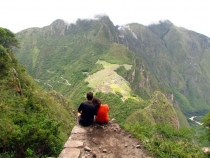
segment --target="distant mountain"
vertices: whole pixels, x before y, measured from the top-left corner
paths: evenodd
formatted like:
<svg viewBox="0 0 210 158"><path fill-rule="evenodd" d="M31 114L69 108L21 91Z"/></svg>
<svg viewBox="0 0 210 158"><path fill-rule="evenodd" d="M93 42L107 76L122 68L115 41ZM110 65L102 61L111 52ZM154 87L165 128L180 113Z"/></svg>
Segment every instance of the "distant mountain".
<svg viewBox="0 0 210 158"><path fill-rule="evenodd" d="M155 149L156 148L157 140L163 143L161 137L164 132L170 130L174 132L181 127L188 127L193 123L187 118L196 115L202 116L210 111L209 92L210 82L208 66L209 50L210 41L208 37L185 29L174 26L170 21L164 21L147 27L136 23L129 24L124 26L114 26L111 20L106 16L98 16L98 20L77 20L76 24L67 24L62 20L57 20L48 26L41 28L30 28L17 33L16 36L20 42L21 48L14 50L17 58L25 66L27 71L41 87L48 91L54 90L60 93L70 100L73 106L77 107L85 98L86 92L91 91L105 103L110 106L109 118L116 118L119 124L132 132L146 142L145 146L147 146L148 138ZM182 144L175 133L175 137L170 144L178 145ZM149 130L151 135L146 135ZM155 150L157 154L160 149ZM166 139L168 140L167 132L166 133Z"/></svg>
<svg viewBox="0 0 210 158"><path fill-rule="evenodd" d="M132 65L131 70L125 70L121 65L116 71L129 82L133 92L146 100L156 90L160 90L177 106L187 115L202 115L210 110L209 90L210 84L210 77L208 69L209 44L210 39L203 35L181 28L175 26L169 21L164 21L155 25L151 25L147 27L136 23L115 27L107 16L103 16L96 20L78 20L76 24L67 25L63 20L56 20L50 25L43 28L32 28L21 31L16 35L21 44L21 49L17 51L16 55L20 62L26 65L26 69L41 86L49 90L54 89L66 96L71 95L77 89L81 82L85 80L87 74L92 74L103 68L99 65L95 64L99 59L114 64L125 64Z"/></svg>
<svg viewBox="0 0 210 158"><path fill-rule="evenodd" d="M12 51L6 47L9 41L13 43L12 38L4 38L5 31L0 27L0 88L1 93L0 110L1 118L0 127L4 130L0 130L0 156L9 157L54 156L61 151L63 144L75 122L75 110L82 101L86 100L85 96L88 91L93 91L95 96L99 98L110 107L109 116L118 122L121 127L128 130L139 139L152 155L167 157L172 154L176 157L186 157L203 155L197 146L195 133L182 128L193 124L187 117L197 115L203 115L210 110L208 97L209 77L208 66L209 38L191 31L174 26L169 20L148 27L138 24L129 24L125 26L114 26L108 16L98 16L98 20L77 20L76 24L67 24L62 20L57 20L48 26L41 28L29 28L16 34L20 44L20 49L16 48L12 49L19 62L15 58Z"/></svg>
<svg viewBox="0 0 210 158"><path fill-rule="evenodd" d="M175 101L178 101L179 105L183 112L187 115L195 114L196 115L201 115L209 111L209 107L210 102L209 97L210 79L208 67L208 59L210 55L210 39L205 36L192 31L174 26L170 21L164 21L156 25L152 25L147 27L139 24L130 24L119 29L122 43L135 53L136 56L141 58L144 62L150 73L154 75L158 82L160 86L165 88L164 93L168 94L169 93L174 94ZM166 92L169 90L171 92Z"/></svg>
<svg viewBox="0 0 210 158"><path fill-rule="evenodd" d="M75 24L67 25L61 20L57 20L49 26L40 29L38 28L33 28L22 31L15 36L20 40L21 46L16 55L20 62L26 65L27 70L33 77L36 81L46 89L54 89L66 96L72 95L77 86L89 75L93 74L93 73L103 69L101 65L95 63L100 59L112 64L119 64L120 66L116 71L128 79L133 80L133 81L141 77L143 83L143 79L146 80L145 76L140 73L143 69L139 71L137 67L144 67L140 58L135 61L134 53L129 50L124 46L119 43L118 31L108 17L101 17L100 20L78 20L76 26ZM151 82L156 85L155 81L151 81L145 89L143 87L140 91L134 84L135 90L144 93L144 96L148 98L152 90L148 90ZM131 69L127 70L123 68L123 64L131 65ZM137 68L136 73L133 71ZM145 75L148 73L145 70Z"/></svg>

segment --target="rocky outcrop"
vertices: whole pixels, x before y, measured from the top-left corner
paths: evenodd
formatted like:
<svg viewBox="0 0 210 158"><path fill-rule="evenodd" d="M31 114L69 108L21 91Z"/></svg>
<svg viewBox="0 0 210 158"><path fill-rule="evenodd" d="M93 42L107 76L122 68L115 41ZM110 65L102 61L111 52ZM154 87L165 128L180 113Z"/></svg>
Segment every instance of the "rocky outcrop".
<svg viewBox="0 0 210 158"><path fill-rule="evenodd" d="M22 90L21 85L18 78L18 75L15 69L13 67L13 71L14 81L13 81L16 88L16 92L20 94L21 96L22 94Z"/></svg>
<svg viewBox="0 0 210 158"><path fill-rule="evenodd" d="M148 158L150 157L143 148L140 143L138 139L134 138L127 132L120 128L119 124L112 122L107 123L109 124L104 125L94 124L89 127L83 127L79 125L74 126L74 127L69 138L64 145L64 147L62 151L59 156L59 158L90 158L94 157L115 158L127 157L132 158Z"/></svg>
<svg viewBox="0 0 210 158"><path fill-rule="evenodd" d="M206 153L210 153L210 148L208 147L203 147L202 150Z"/></svg>
<svg viewBox="0 0 210 158"><path fill-rule="evenodd" d="M50 30L54 33L58 35L64 35L65 33L66 28L67 30L68 24L63 21L64 20L58 19L54 21L50 26Z"/></svg>

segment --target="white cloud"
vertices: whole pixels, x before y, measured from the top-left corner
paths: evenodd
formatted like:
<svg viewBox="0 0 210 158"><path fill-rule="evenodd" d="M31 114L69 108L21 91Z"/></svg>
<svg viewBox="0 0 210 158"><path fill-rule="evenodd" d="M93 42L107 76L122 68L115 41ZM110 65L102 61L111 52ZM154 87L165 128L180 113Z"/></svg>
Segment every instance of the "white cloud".
<svg viewBox="0 0 210 158"><path fill-rule="evenodd" d="M14 32L17 32L30 27L43 27L50 24L57 19L62 19L70 23L74 23L78 18L83 19L92 19L95 15L100 14L105 14L109 16L112 21L115 25L123 25L135 22L141 24L146 25L167 19L171 21L174 25L178 26L204 34L210 37L210 22L208 19L210 2L207 0L138 0L78 0L77 1L71 0L1 0L1 6L0 13L1 17L0 24L1 27L5 27L9 29Z"/></svg>

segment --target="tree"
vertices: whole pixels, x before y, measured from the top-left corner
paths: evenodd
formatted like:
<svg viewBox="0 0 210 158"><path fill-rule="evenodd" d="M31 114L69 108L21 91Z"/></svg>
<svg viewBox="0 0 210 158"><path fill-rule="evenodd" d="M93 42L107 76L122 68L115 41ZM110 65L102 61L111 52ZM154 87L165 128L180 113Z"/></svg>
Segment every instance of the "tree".
<svg viewBox="0 0 210 158"><path fill-rule="evenodd" d="M206 136L208 141L210 142L210 112L204 116L203 121L203 125L206 131Z"/></svg>
<svg viewBox="0 0 210 158"><path fill-rule="evenodd" d="M5 28L1 28L0 26L0 46L1 44L4 48L11 49L13 47L19 47L19 43L17 39L15 37L14 33L13 33L9 30Z"/></svg>
<svg viewBox="0 0 210 158"><path fill-rule="evenodd" d="M1 28L0 26L0 70L1 72L0 77L5 76L8 72L9 69L8 64L10 60L11 62L11 55L13 54L9 54L13 51L11 51L12 47L16 47L19 48L19 43L17 39L15 37L14 33L13 33L9 30L5 28Z"/></svg>

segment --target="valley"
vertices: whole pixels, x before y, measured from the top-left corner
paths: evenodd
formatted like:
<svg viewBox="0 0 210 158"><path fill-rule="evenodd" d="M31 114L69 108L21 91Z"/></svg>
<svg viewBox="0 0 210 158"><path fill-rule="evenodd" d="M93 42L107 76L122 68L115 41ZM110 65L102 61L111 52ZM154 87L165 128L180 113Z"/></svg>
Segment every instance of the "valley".
<svg viewBox="0 0 210 158"><path fill-rule="evenodd" d="M49 93L57 92L71 103L71 107L76 110L79 104L85 100L85 95L87 91L93 91L94 95L110 106L110 117L116 119L120 126L130 132L141 141L143 146L147 149L154 155L158 157L165 157L172 155L175 157L206 156L201 150L201 144L195 137L197 128L190 123L195 118L189 116L203 116L210 112L209 96L210 80L208 59L210 54L210 39L204 35L182 28L176 26L168 20L148 26L144 26L136 23L128 24L122 27L116 27L109 18L108 16L102 16L95 20L79 20L74 24L67 25L63 20L57 20L43 28L30 28L17 33L16 35L21 45L21 49L14 49L14 53L20 63L24 65L27 71L34 79L39 86Z"/></svg>

